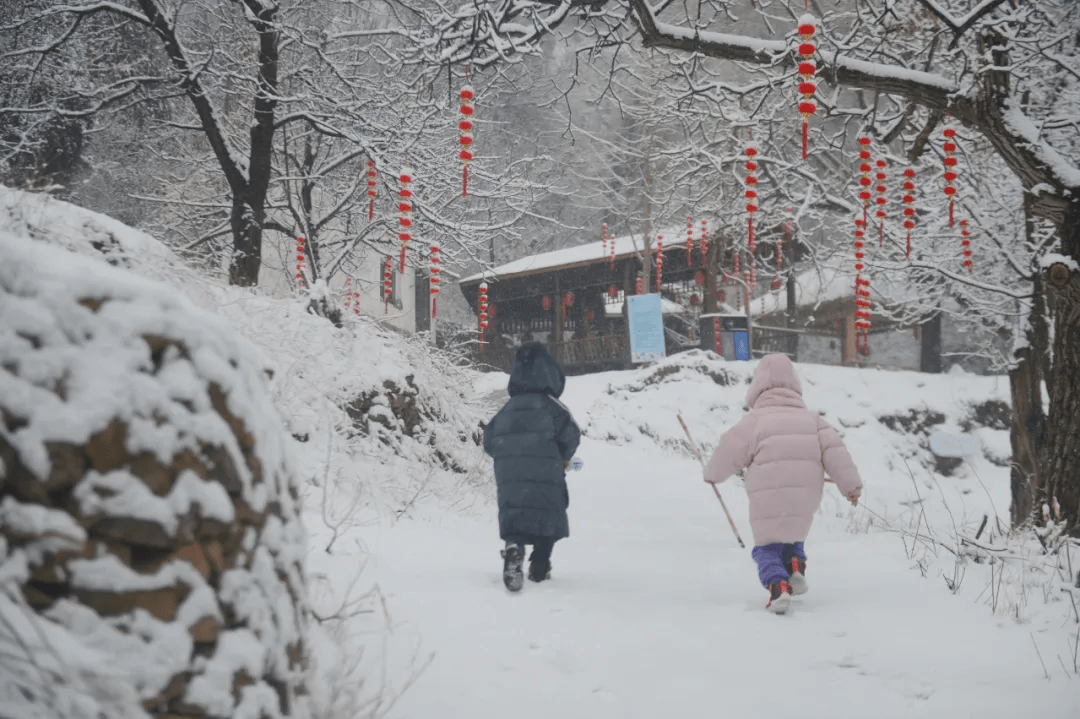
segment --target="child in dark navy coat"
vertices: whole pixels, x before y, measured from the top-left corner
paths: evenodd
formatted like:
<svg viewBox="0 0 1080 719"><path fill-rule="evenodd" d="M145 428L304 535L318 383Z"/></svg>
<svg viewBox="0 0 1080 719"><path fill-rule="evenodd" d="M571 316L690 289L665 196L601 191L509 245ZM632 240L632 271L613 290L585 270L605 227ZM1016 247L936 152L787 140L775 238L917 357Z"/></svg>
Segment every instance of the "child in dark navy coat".
<svg viewBox="0 0 1080 719"><path fill-rule="evenodd" d="M565 375L541 343L531 342L521 346L516 355L508 386L510 400L484 428L484 450L493 457L498 494L500 536L505 541L503 578L507 589L518 592L523 584L524 545L533 544L528 579L537 582L550 578L550 557L554 542L569 535L567 509L569 502L565 471L579 444L580 432L569 411L558 399L565 386Z"/></svg>

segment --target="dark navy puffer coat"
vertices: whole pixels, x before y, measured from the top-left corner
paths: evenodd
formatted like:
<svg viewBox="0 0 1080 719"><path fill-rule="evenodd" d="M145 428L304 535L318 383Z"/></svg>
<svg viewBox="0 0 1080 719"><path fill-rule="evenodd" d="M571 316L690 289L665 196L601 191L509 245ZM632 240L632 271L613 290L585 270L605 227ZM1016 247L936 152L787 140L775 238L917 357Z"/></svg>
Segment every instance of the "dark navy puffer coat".
<svg viewBox="0 0 1080 719"><path fill-rule="evenodd" d="M570 535L566 510L569 502L563 462L571 459L579 444L580 432L568 409L557 400L565 387L565 377L555 361L540 343L527 343L518 350L510 378L508 390L511 398L484 429L484 449L493 459L498 492L500 533L503 540L512 539L533 543L534 538L560 539Z"/></svg>

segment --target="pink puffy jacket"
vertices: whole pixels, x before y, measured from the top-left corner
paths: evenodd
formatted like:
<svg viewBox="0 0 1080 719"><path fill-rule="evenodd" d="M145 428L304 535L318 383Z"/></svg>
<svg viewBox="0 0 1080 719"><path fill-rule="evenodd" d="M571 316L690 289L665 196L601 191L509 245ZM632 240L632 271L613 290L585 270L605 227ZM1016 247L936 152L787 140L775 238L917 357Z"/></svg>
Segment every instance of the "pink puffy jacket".
<svg viewBox="0 0 1080 719"><path fill-rule="evenodd" d="M706 467L705 480L717 484L748 465L746 484L749 499L750 519L755 545L805 541L821 499L826 472L845 496L861 494L862 483L854 462L836 431L815 413L808 410L803 402L801 385L790 359L785 354L770 354L761 360L746 397L752 411L724 435Z"/></svg>

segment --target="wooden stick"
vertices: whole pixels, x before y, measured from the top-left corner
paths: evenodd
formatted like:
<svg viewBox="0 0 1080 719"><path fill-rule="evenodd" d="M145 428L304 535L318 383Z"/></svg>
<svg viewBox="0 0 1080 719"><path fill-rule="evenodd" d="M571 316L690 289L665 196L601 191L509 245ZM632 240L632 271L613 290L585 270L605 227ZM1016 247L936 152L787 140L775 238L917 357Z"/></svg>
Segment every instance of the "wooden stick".
<svg viewBox="0 0 1080 719"><path fill-rule="evenodd" d="M741 548L745 548L745 544L738 531L731 515L718 489L714 483L709 483L721 505L733 532ZM706 465L700 450L681 415L677 415L678 420L687 436L689 443L700 463L704 472Z"/></svg>

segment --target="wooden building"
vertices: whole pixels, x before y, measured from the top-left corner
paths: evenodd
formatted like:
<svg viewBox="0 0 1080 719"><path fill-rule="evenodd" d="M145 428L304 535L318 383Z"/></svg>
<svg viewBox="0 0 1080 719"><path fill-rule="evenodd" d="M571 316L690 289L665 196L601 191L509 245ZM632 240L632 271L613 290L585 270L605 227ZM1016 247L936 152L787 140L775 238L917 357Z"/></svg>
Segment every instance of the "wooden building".
<svg viewBox="0 0 1080 719"><path fill-rule="evenodd" d="M637 282L654 284L657 249L655 245L646 252L639 237L625 236L530 256L460 280L458 285L472 308L477 308L479 284L488 282L489 325L478 359L483 363L508 372L517 346L525 340L544 341L568 374L630 367L629 343L626 324L625 297L637 293ZM686 230L664 233L661 284L668 353L699 346L696 336L696 314L723 310L717 301L715 268L718 249L711 237L706 255L701 252L699 229L696 233L692 257L688 257ZM643 266L648 262L647 277Z"/></svg>

